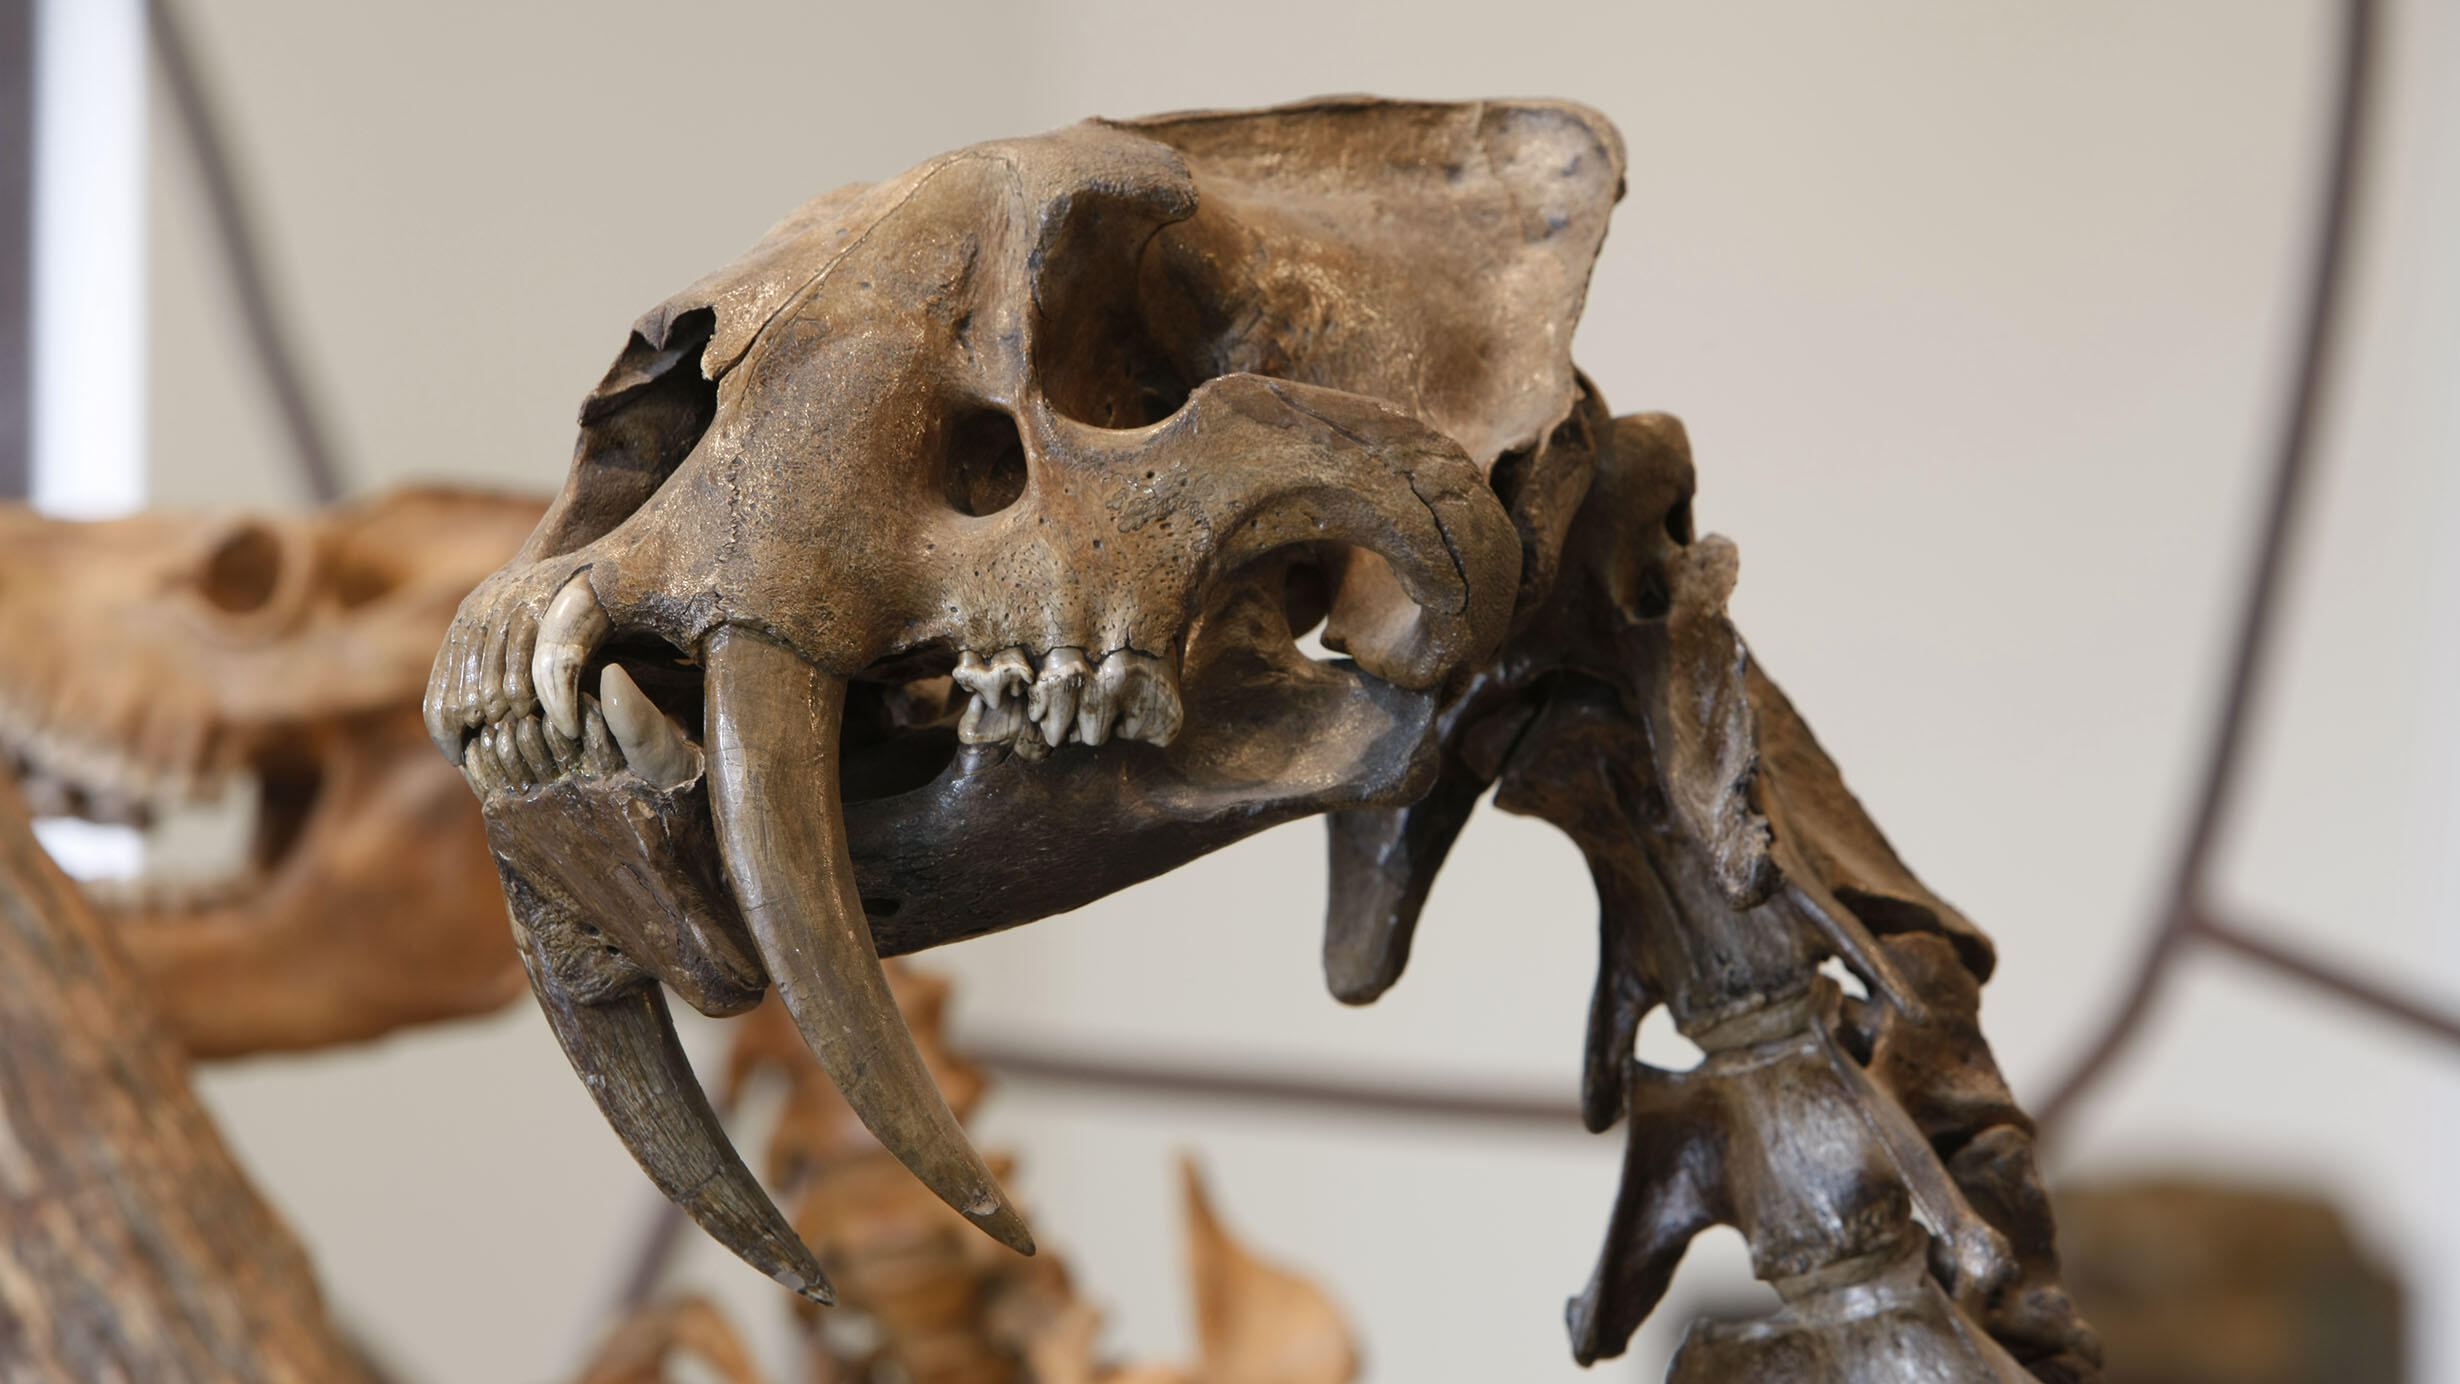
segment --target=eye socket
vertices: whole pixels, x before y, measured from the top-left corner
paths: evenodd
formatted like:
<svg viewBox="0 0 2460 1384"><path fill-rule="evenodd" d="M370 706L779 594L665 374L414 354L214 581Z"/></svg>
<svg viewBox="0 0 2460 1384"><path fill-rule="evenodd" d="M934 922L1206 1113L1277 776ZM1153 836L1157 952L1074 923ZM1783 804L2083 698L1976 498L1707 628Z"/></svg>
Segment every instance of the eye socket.
<svg viewBox="0 0 2460 1384"><path fill-rule="evenodd" d="M961 417L951 428L946 478L949 504L963 514L979 517L995 514L1013 505L1022 495L1029 477L1025 449L1014 418L996 409L984 409Z"/></svg>
<svg viewBox="0 0 2460 1384"><path fill-rule="evenodd" d="M237 527L219 541L205 563L197 584L203 597L218 610L235 615L251 614L266 608L279 588L284 553L280 535L261 525L250 523Z"/></svg>

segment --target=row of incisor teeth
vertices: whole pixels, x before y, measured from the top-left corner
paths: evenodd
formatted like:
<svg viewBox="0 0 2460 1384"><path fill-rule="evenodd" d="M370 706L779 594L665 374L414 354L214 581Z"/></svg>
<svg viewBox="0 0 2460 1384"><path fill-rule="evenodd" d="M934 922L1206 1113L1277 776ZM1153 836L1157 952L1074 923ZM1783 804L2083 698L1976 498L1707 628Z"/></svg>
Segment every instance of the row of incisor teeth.
<svg viewBox="0 0 2460 1384"><path fill-rule="evenodd" d="M552 717L531 709L479 728L464 745L464 773L482 794L492 789L525 790L574 773L600 777L627 768L659 788L675 788L699 776L702 758L683 730L645 695L621 665L610 663L602 669L599 696L578 695L575 705L579 736L566 735Z"/></svg>
<svg viewBox="0 0 2460 1384"><path fill-rule="evenodd" d="M1173 668L1161 657L1132 650L1112 651L1095 666L1081 649L1061 646L1044 654L1038 667L1022 647L1010 647L988 658L967 650L953 672L954 682L971 694L958 725L959 740L968 744L1008 744L1026 758L1037 758L1070 741L1099 746L1113 736L1166 746L1179 730L1184 712Z"/></svg>

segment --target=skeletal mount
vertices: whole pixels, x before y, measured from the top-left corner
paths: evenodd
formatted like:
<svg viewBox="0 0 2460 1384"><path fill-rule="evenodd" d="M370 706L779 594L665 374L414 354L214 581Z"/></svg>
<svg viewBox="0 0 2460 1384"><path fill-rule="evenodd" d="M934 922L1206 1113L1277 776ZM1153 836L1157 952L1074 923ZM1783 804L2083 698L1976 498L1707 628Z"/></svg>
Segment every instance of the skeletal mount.
<svg viewBox="0 0 2460 1384"><path fill-rule="evenodd" d="M1584 849L1601 899L1601 946L1582 1087L1589 1126L1627 1125L1626 1171L1594 1278L1568 1312L1579 1360L1620 1354L1700 1229L1734 1224L1785 1305L1766 1319L1693 1326L1674 1379L2092 1380L2099 1348L2062 1293L2028 1122L1998 1076L1975 1018L1991 944L1905 869L1724 615L1736 550L1692 531L1689 444L1670 417L1613 417L1568 350L1625 162L1618 135L1594 111L1548 102L1431 104L1341 98L1270 110L1107 121L971 148L805 204L742 258L647 314L584 407L571 477L520 554L465 601L430 676L427 728L479 795L528 976L572 1064L647 1173L714 1236L790 1288L827 1301L821 1270L725 1138L673 1035L665 988L711 1016L745 1012L773 983L814 1053L878 1140L953 1208L1019 1252L1032 1237L942 1099L892 1003L880 960L1070 910L1285 820L1332 814L1326 975L1339 998L1363 1004L1397 979L1436 870L1479 796L1556 823ZM1635 1060L1638 1022L1659 1003L1708 1056L1680 1074ZM1860 982L1853 996L1819 973L1833 956ZM1296 641L1318 628L1337 661L1310 659Z"/></svg>

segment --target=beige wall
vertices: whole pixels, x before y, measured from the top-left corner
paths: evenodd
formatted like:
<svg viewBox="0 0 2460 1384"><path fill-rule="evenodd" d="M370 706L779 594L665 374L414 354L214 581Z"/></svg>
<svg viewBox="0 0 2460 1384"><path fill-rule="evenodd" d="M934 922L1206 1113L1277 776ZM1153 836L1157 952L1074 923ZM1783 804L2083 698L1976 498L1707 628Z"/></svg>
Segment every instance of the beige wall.
<svg viewBox="0 0 2460 1384"><path fill-rule="evenodd" d="M1738 617L1909 859L2000 939L1988 1021L2018 1092L2036 1098L2113 996L2183 803L2251 517L2304 240L2330 24L2320 4L1332 4L977 6L334 4L224 0L193 5L316 368L362 484L436 476L545 489L560 478L575 406L639 310L727 257L802 196L964 143L1079 117L1360 89L1407 95L1558 94L1597 104L1623 127L1633 171L1577 352L1617 406L1684 414L1702 461L1701 522L1742 545ZM2227 857L2227 893L2273 925L2420 987L2460 997L2449 701L2460 607L2454 450L2460 115L2452 13L2403 7L2356 341L2248 806ZM1378 1380L1570 1377L1557 1312L1585 1277L1614 1179L1615 1142L1111 1103L1018 1089L991 1109L987 1136L1022 1152L1024 1195L1135 1352L1183 1347L1166 1153L1201 1149L1234 1216L1274 1251L1322 1273L1356 1310ZM216 1072L207 1090L318 1253L337 1300L384 1350L433 1380L546 1380L573 1362L651 1197L528 1012L371 1051ZM968 1026L1047 1042L1482 1077L1569 1092L1590 965L1592 904L1574 853L1539 826L1491 815L1474 824L1431 907L1413 972L1381 1006L1351 1012L1324 998L1314 965L1323 873L1316 827L1289 828L1078 915L949 953ZM2329 1185L2414 1278L2433 1378L2460 1379L2459 1199L2447 1189L2460 1089L2449 1057L2220 960L2197 965L2058 1164L2076 1174L2179 1161ZM155 493L188 503L294 497L211 275L187 172L164 153L156 179ZM767 1318L760 1284L713 1252L695 1251L690 1271ZM1738 1258L1721 1240L1678 1293L1711 1290Z"/></svg>

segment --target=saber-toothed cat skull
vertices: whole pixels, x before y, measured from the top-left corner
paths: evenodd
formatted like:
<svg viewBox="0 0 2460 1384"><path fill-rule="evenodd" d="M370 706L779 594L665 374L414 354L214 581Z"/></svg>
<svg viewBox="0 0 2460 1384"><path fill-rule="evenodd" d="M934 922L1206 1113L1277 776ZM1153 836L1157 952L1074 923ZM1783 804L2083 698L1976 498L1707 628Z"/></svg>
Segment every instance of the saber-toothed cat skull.
<svg viewBox="0 0 2460 1384"><path fill-rule="evenodd" d="M1598 1275L1569 1316L1580 1359L1617 1354L1700 1228L1737 1224L1788 1307L1746 1329L1697 1331L1678 1378L1890 1377L2089 1380L2096 1347L2062 1296L2026 1122L1991 1066L1974 1017L1990 944L1906 871L1724 617L1735 549L1691 533L1689 444L1668 417L1614 418L1568 355L1589 273L1624 176L1620 140L1594 111L1545 102L1435 104L1336 99L1271 110L1110 121L969 149L806 205L738 262L650 313L586 403L571 479L520 556L467 600L432 672L427 726L479 793L529 976L568 1056L648 1173L715 1236L789 1286L825 1299L820 1270L724 1137L674 1038L664 987L711 1015L742 1012L771 984L864 1124L946 1202L1019 1250L1028 1233L935 1090L888 994L879 959L1060 913L1295 816L1334 813L1327 976L1342 999L1368 1001L1396 979L1441 859L1479 798L1555 821L1584 847L1604 906L1582 1105L1594 1129L1624 1122L1632 1145ZM1693 1073L1659 1073L1633 1060L1639 1018L1659 1003L1712 1055ZM1847 997L1818 968L1838 957L1868 993ZM1331 662L1297 647L1320 624Z"/></svg>
<svg viewBox="0 0 2460 1384"><path fill-rule="evenodd" d="M726 1241L798 1287L819 1282L715 1128L673 1049L652 974L710 1013L737 1012L773 979L857 1111L946 1200L1019 1249L1027 1234L927 1080L879 977L877 958L1071 908L1282 819L1413 798L1434 766L1428 729L1445 687L1504 638L1523 570L1523 542L1483 474L1503 453L1533 449L1573 407L1569 336L1621 174L1621 147L1602 118L1562 104L1400 105L1357 100L1258 114L1097 123L945 155L892 182L823 195L773 231L746 258L651 312L587 403L572 477L520 557L470 598L438 658L428 700L429 729L480 790L536 980L561 1036L644 1165ZM1318 621L1353 664L1312 662L1291 641Z"/></svg>

